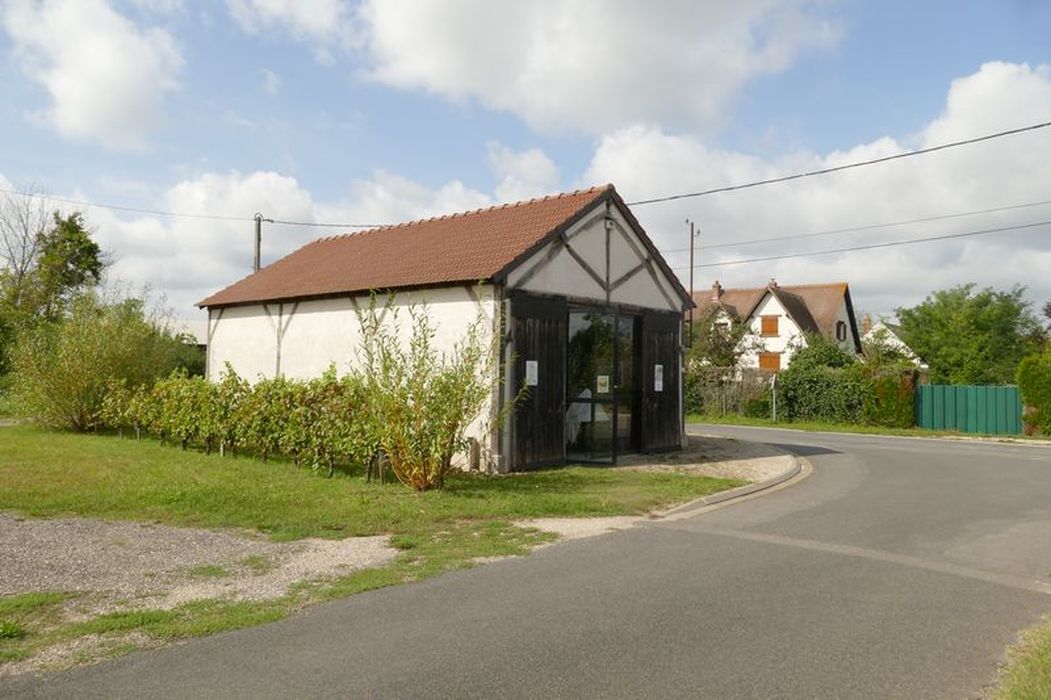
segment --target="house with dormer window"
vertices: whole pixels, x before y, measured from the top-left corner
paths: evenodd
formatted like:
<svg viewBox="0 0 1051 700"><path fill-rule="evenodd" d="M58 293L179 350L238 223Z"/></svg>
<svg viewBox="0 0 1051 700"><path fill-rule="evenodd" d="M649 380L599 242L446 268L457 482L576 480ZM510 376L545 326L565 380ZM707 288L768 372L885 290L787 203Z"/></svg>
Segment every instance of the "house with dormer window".
<svg viewBox="0 0 1051 700"><path fill-rule="evenodd" d="M722 324L746 324L750 330L749 336L754 339L741 354L740 368L751 368L775 373L789 366L793 353L807 345L807 337L816 334L823 336L853 355L861 355L862 346L848 284L843 282L825 284L781 285L772 279L765 287L741 288L723 288L717 280L709 292L695 293L693 298L697 308L697 318L710 319Z"/></svg>

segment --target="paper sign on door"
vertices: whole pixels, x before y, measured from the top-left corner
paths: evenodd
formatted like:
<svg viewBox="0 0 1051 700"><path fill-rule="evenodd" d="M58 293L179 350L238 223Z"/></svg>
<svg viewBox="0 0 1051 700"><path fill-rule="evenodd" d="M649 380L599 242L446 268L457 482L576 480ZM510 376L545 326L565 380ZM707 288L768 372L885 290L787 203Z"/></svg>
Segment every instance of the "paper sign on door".
<svg viewBox="0 0 1051 700"><path fill-rule="evenodd" d="M528 386L538 386L538 362L534 360L527 360L525 364L525 384Z"/></svg>
<svg viewBox="0 0 1051 700"><path fill-rule="evenodd" d="M607 394L610 392L609 381L609 375L598 375L596 385L596 392L599 394Z"/></svg>
<svg viewBox="0 0 1051 700"><path fill-rule="evenodd" d="M657 363L654 367L654 392L663 392L663 365Z"/></svg>

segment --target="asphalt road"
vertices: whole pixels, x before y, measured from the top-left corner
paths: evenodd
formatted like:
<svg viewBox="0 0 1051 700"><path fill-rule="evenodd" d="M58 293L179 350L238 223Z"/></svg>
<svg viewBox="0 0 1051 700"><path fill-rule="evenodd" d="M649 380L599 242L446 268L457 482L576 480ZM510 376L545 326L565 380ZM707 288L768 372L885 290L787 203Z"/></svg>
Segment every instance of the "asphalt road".
<svg viewBox="0 0 1051 700"><path fill-rule="evenodd" d="M557 545L525 558L504 561L412 585L372 592L321 606L286 621L195 641L57 675L0 682L0 696L101 698L438 697L975 698L994 680L1007 645L1051 608L1051 447L817 434L711 426L710 431L781 445L805 455L815 467L810 477L788 488L676 521L655 522L611 535Z"/></svg>

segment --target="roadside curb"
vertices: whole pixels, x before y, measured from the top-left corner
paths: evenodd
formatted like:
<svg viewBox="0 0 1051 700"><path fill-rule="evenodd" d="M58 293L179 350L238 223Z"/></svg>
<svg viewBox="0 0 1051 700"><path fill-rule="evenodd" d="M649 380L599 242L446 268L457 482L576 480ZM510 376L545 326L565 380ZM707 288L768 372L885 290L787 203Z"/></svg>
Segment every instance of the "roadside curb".
<svg viewBox="0 0 1051 700"><path fill-rule="evenodd" d="M812 470L808 462L804 470L805 460L797 455L785 452L783 456L791 457L791 466L781 473L768 479L696 499L681 505L651 515L651 519L662 519L694 514L706 508L751 496L777 487L802 475L804 479Z"/></svg>

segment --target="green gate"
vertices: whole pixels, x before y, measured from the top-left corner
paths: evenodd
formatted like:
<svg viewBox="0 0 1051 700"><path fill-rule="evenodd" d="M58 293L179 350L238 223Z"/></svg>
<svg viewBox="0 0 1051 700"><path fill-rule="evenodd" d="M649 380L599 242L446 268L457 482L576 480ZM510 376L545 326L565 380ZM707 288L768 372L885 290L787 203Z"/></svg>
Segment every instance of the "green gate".
<svg viewBox="0 0 1051 700"><path fill-rule="evenodd" d="M1022 433L1021 418L1022 407L1018 387L1013 385L996 386L917 385L915 407L917 426L922 428L985 434L1013 435Z"/></svg>

